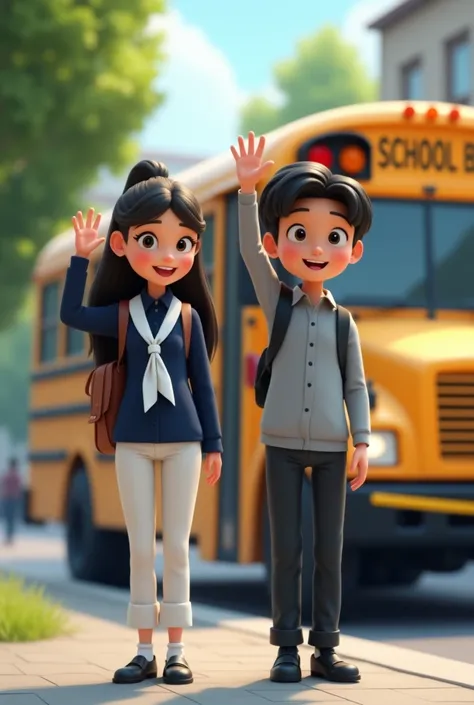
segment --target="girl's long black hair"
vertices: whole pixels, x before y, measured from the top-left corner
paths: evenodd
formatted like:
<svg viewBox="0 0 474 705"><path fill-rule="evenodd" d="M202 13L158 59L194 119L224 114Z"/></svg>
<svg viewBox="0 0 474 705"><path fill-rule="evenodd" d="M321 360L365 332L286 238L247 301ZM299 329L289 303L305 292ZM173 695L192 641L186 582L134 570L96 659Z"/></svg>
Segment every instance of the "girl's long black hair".
<svg viewBox="0 0 474 705"><path fill-rule="evenodd" d="M102 256L90 292L88 304L92 306L106 306L124 300L129 300L141 292L148 283L134 271L125 256L119 258L110 247L110 234L118 229L126 240L130 227L144 224L166 212L170 208L181 221L201 238L206 226L200 205L193 193L184 185L169 178L167 168L162 164L144 159L133 167L127 179L124 190L114 208ZM185 277L169 286L179 300L189 304L200 314L209 360L213 358L218 343L218 328L213 300L204 270L200 252L198 252L191 270ZM105 336L91 335L91 351L97 366L116 360L118 356L118 340Z"/></svg>

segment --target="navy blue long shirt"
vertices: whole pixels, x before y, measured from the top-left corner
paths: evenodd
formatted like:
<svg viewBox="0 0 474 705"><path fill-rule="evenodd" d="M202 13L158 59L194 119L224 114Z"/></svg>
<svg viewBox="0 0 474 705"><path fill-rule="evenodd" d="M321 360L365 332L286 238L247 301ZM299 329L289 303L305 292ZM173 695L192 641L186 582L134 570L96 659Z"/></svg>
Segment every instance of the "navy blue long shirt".
<svg viewBox="0 0 474 705"><path fill-rule="evenodd" d="M149 443L200 442L203 453L222 452L222 437L201 320L197 312L193 308L189 356L186 364L182 323L181 316L173 329L161 345L161 356L172 381L175 398L175 406L158 392L158 402L144 413L142 383L149 356L146 343L136 329L130 317L128 325L126 343L126 384L114 431L114 442ZM89 333L118 338L118 303L100 307L82 306L87 276L88 259L73 255L67 271L60 312L61 321L68 326ZM152 334L156 335L165 317L173 297L172 291L168 288L163 296L155 300L144 290L141 294L147 318ZM192 393L188 383L188 375L192 389Z"/></svg>

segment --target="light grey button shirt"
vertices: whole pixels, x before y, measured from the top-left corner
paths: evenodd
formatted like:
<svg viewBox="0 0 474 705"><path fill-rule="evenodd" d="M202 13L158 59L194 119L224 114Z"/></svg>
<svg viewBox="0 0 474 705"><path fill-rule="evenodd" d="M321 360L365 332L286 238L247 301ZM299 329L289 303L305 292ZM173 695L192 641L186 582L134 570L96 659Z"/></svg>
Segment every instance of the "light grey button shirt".
<svg viewBox="0 0 474 705"><path fill-rule="evenodd" d="M335 315L336 304L330 292L325 290L318 304L314 305L297 285L293 291L293 312L285 340L273 364L272 375L261 423L261 439L264 444L283 448L335 452L346 450L349 435L345 407L346 403L350 424L350 430L354 445L362 443L369 444L370 434L370 406L357 327L352 317L349 331L345 391L344 395L337 354ZM280 290L279 279L262 245L258 216L256 194L239 193L239 234L241 254L251 277L258 301L263 310L271 332Z"/></svg>

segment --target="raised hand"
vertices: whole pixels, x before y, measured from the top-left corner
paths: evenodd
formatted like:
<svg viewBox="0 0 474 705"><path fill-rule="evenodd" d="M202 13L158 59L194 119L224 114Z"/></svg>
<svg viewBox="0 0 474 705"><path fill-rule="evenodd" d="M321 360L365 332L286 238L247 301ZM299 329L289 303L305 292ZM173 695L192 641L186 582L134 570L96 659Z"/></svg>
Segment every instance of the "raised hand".
<svg viewBox="0 0 474 705"><path fill-rule="evenodd" d="M101 244L105 241L105 237L99 237L98 233L101 217L100 213L94 218L94 209L90 208L87 214L85 225L82 212L80 210L72 219L75 235L75 241L76 255L88 259L91 253Z"/></svg>
<svg viewBox="0 0 474 705"><path fill-rule="evenodd" d="M253 132L249 132L248 139L248 147L246 151L243 137L239 136L238 141L239 151L233 146L230 148L236 162L236 170L242 193L253 193L257 184L274 163L273 161L269 161L263 162L263 154L265 146L265 136L260 136L256 150L255 147L255 136Z"/></svg>

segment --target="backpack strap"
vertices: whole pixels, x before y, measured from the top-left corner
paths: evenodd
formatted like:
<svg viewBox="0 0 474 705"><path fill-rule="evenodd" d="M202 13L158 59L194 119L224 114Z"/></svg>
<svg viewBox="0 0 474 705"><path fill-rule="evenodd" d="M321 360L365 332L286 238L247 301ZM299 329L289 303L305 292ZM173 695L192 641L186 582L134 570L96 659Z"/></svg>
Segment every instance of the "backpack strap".
<svg viewBox="0 0 474 705"><path fill-rule="evenodd" d="M266 357L266 365L269 366L272 364L282 345L289 325L292 313L293 290L283 282L280 282L280 293L273 322L270 340L267 350Z"/></svg>
<svg viewBox="0 0 474 705"><path fill-rule="evenodd" d="M339 366L344 387L346 379L346 375L347 355L349 335L351 320L351 315L347 309L338 305L336 309L336 330L337 352Z"/></svg>
<svg viewBox="0 0 474 705"><path fill-rule="evenodd" d="M124 300L119 302L118 325L118 363L122 364L125 351L129 314L129 300Z"/></svg>
<svg viewBox="0 0 474 705"><path fill-rule="evenodd" d="M189 353L191 336L192 320L192 309L190 303L182 303L181 314L183 330L183 334L185 350L186 359L188 359Z"/></svg>

